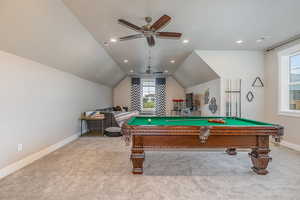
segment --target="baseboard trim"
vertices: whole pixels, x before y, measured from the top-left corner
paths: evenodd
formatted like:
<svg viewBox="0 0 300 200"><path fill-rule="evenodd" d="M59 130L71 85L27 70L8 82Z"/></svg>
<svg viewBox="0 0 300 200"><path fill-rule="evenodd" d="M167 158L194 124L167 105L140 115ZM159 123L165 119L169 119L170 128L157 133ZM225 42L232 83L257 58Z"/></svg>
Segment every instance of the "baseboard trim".
<svg viewBox="0 0 300 200"><path fill-rule="evenodd" d="M280 142L280 145L284 146L291 149L298 151L300 151L300 145L291 143L283 140Z"/></svg>
<svg viewBox="0 0 300 200"><path fill-rule="evenodd" d="M1 169L0 170L0 179L1 179L19 170L24 167L41 158L56 150L73 141L77 139L80 135L81 134L75 134L63 140L44 149L36 153L30 155L20 160Z"/></svg>

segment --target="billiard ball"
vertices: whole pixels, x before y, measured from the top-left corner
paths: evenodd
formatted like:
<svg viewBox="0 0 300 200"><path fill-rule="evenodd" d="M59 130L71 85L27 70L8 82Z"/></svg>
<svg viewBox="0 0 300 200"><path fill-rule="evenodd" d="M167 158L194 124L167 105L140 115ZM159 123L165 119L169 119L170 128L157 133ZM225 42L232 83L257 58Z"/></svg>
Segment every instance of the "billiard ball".
<svg viewBox="0 0 300 200"><path fill-rule="evenodd" d="M148 119L148 123L151 123L151 119Z"/></svg>

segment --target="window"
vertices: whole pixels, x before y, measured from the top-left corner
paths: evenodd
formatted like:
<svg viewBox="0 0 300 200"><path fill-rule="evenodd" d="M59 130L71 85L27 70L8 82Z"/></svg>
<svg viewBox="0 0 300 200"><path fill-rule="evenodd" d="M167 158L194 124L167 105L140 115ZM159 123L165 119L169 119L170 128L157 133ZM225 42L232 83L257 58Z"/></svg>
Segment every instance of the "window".
<svg viewBox="0 0 300 200"><path fill-rule="evenodd" d="M141 98L142 104L142 111L147 112L154 112L155 110L155 79L142 79L142 100Z"/></svg>
<svg viewBox="0 0 300 200"><path fill-rule="evenodd" d="M293 116L300 116L300 44L291 48L285 50L279 53L279 62L280 66L279 71L279 114Z"/></svg>
<svg viewBox="0 0 300 200"><path fill-rule="evenodd" d="M298 54L290 56L289 69L289 109L292 110L300 110L300 51Z"/></svg>

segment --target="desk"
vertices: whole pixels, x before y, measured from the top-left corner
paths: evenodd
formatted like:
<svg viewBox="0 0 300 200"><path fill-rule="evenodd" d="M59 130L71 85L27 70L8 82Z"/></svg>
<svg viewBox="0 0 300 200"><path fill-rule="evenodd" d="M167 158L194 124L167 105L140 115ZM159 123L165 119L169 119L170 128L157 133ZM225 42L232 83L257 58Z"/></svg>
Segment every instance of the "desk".
<svg viewBox="0 0 300 200"><path fill-rule="evenodd" d="M104 133L104 128L103 128L104 126L103 121L105 118L103 114L100 115L100 116L96 118L94 117L90 117L82 115L80 118L81 124L81 135L83 135L83 121L95 121L100 123L99 126L101 126L101 134L103 137Z"/></svg>
<svg viewBox="0 0 300 200"><path fill-rule="evenodd" d="M133 117L126 123L122 126L122 130L127 142L132 140L131 159L133 167L133 174L143 174L143 164L145 157L144 151L149 150L153 150L174 149L179 150L205 148L224 148L229 155L236 155L236 148L247 148L251 149L250 155L253 165L252 170L258 174L263 175L269 173L266 169L271 158L269 155L269 136L273 136L278 142L283 133L283 126L240 118L226 117L221 118L225 120L225 124L215 123L208 122L208 119L217 119L221 117L197 117L193 116L189 117Z"/></svg>

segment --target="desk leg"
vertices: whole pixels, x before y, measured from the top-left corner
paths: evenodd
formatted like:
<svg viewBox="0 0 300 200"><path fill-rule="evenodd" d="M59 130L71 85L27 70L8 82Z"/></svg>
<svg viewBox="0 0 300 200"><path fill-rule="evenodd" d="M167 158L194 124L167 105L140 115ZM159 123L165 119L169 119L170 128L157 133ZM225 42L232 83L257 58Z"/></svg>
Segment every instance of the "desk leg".
<svg viewBox="0 0 300 200"><path fill-rule="evenodd" d="M102 129L103 128L98 129L100 137L101 135L102 137ZM98 120L98 122L99 128L101 125L101 120ZM101 132L101 133L100 134L100 132Z"/></svg>
<svg viewBox="0 0 300 200"><path fill-rule="evenodd" d="M82 125L83 127L82 122L84 120L80 120L81 122L81 132L80 136L82 136L82 130L83 129Z"/></svg>
<svg viewBox="0 0 300 200"><path fill-rule="evenodd" d="M132 172L134 174L143 174L143 164L145 157L145 155L144 150L132 150L131 155L131 159L133 167Z"/></svg>
<svg viewBox="0 0 300 200"><path fill-rule="evenodd" d="M101 121L101 128L102 136L104 136L104 127L103 118Z"/></svg>

